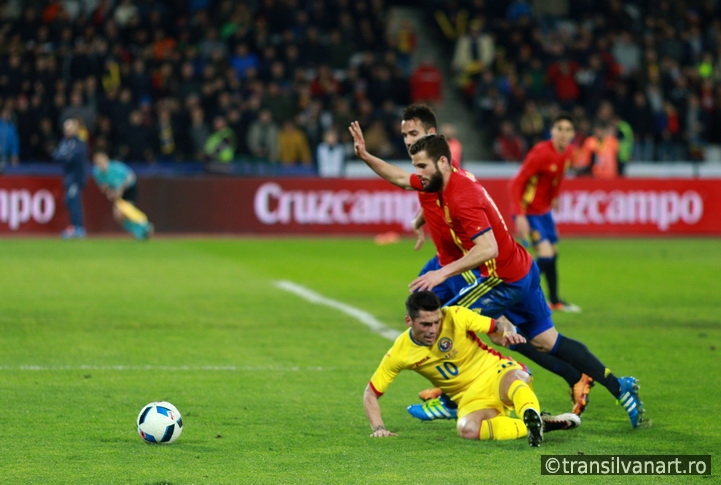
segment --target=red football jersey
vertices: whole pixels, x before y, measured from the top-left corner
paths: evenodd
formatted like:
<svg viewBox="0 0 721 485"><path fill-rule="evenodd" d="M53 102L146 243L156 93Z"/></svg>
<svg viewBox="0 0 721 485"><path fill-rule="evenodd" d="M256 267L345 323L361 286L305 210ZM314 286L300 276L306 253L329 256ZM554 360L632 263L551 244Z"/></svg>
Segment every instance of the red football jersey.
<svg viewBox="0 0 721 485"><path fill-rule="evenodd" d="M520 214L541 215L550 211L553 200L557 198L564 175L570 165L572 148L570 144L562 153L557 152L553 146L551 140L547 140L536 144L529 152L519 170L509 183L512 214Z"/></svg>
<svg viewBox="0 0 721 485"><path fill-rule="evenodd" d="M454 171L444 192L419 194L427 224L437 250L440 264L445 265L460 258L474 246L472 239L492 229L498 247L498 256L480 266L481 275L485 277L497 277L507 282L517 281L527 274L532 263L532 257L511 235L495 203L482 186L464 171ZM411 175L410 184L417 190L422 190L422 185L417 175ZM425 206L430 206L433 201L437 208L427 216Z"/></svg>

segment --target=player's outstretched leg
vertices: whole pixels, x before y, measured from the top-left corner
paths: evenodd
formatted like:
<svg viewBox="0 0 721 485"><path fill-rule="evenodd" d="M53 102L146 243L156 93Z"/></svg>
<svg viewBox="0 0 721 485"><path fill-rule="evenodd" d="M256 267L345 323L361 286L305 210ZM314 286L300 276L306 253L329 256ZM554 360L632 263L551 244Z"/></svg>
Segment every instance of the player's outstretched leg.
<svg viewBox="0 0 721 485"><path fill-rule="evenodd" d="M618 401L628 413L631 423L634 428L643 427L650 425L650 421L645 415L645 409L638 396L639 385L636 377L620 377L618 379L620 386L620 393L618 397Z"/></svg>
<svg viewBox="0 0 721 485"><path fill-rule="evenodd" d="M585 374L582 374L580 379L570 388L569 392L573 406L572 413L578 416L580 416L588 404L590 391L595 381L589 376Z"/></svg>
<svg viewBox="0 0 721 485"><path fill-rule="evenodd" d="M585 409L588 402L588 396L593 383L593 379L583 373L567 362L547 352L541 352L529 343L510 346L511 349L520 353L526 357L547 370L556 374L563 378L568 383L573 406L572 412L580 416Z"/></svg>
<svg viewBox="0 0 721 485"><path fill-rule="evenodd" d="M421 404L408 405L407 411L415 418L425 421L431 421L437 419L457 419L457 406L448 396L441 394L440 396L429 400Z"/></svg>
<svg viewBox="0 0 721 485"><path fill-rule="evenodd" d="M560 430L569 430L580 426L581 420L578 415L571 413L566 413L558 415L552 415L546 412L541 412L541 418L543 422L543 433Z"/></svg>
<svg viewBox="0 0 721 485"><path fill-rule="evenodd" d="M616 377L608 368L604 366L594 354L582 343L559 334L551 353L566 361L607 388L612 395L621 402L629 416L632 426L636 428L649 422L644 417L645 410L638 396L638 383L634 377Z"/></svg>

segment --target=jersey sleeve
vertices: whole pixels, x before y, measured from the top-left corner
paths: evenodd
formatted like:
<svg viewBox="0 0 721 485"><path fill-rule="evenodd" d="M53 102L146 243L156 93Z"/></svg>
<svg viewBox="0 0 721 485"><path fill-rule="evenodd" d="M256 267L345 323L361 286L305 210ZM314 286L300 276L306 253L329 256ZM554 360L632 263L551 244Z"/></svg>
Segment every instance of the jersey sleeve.
<svg viewBox="0 0 721 485"><path fill-rule="evenodd" d="M371 378L370 383L371 386L374 391L379 397L385 393L389 386L395 379L400 372L404 368L400 359L395 357L396 353L394 353L395 346L388 351L382 360Z"/></svg>

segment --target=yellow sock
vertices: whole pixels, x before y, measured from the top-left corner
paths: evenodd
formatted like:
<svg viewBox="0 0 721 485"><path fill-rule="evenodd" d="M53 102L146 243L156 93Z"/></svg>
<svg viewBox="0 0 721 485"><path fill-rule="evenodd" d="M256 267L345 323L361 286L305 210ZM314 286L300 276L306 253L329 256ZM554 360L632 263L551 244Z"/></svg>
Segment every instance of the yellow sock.
<svg viewBox="0 0 721 485"><path fill-rule="evenodd" d="M527 435L527 428L521 419L513 418L505 416L497 416L491 419L483 420L480 427L479 436L479 440L513 440Z"/></svg>
<svg viewBox="0 0 721 485"><path fill-rule="evenodd" d="M516 414L519 418L523 416L524 411L529 408L532 408L540 413L540 404L538 398L528 384L520 380L515 380L509 387L508 396L513 403Z"/></svg>
<svg viewBox="0 0 721 485"><path fill-rule="evenodd" d="M131 203L127 201L122 199L115 200L115 205L126 218L133 222L141 224L147 223L148 219L145 213L141 211Z"/></svg>

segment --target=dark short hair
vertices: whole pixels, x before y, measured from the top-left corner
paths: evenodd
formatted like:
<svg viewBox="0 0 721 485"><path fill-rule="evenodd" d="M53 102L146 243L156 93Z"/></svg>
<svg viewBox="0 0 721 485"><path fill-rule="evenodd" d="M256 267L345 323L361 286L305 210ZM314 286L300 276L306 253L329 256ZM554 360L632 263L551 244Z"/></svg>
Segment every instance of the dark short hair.
<svg viewBox="0 0 721 485"><path fill-rule="evenodd" d="M573 125L574 127L575 125L574 121L573 116L567 113L561 113L557 115L552 119L552 121L551 126L555 126L556 123L560 121L567 121Z"/></svg>
<svg viewBox="0 0 721 485"><path fill-rule="evenodd" d="M430 106L423 104L412 104L404 109L402 116L402 121L408 121L414 119L418 119L427 132L432 128L437 129L437 121L436 116L433 110Z"/></svg>
<svg viewBox="0 0 721 485"><path fill-rule="evenodd" d="M409 154L414 155L424 150L435 163L439 160L441 156L445 156L450 164L451 158L451 154L449 145L445 136L438 134L428 134L418 139L409 149Z"/></svg>
<svg viewBox="0 0 721 485"><path fill-rule="evenodd" d="M407 299L405 304L406 308L406 313L412 320L418 317L421 311L433 311L438 310L441 306L440 300L436 294L431 291L419 291L411 294Z"/></svg>

